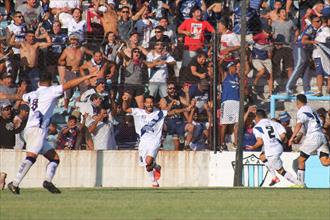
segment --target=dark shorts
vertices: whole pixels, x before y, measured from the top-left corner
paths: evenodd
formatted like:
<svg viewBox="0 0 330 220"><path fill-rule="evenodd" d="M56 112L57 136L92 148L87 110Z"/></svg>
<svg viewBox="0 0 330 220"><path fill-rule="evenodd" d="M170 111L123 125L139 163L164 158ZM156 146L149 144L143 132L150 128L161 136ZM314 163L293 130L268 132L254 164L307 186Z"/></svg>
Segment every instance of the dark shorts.
<svg viewBox="0 0 330 220"><path fill-rule="evenodd" d="M183 119L181 118L169 118L166 122L167 127L167 131L169 135L176 135L180 137L183 137L185 133L185 123Z"/></svg>
<svg viewBox="0 0 330 220"><path fill-rule="evenodd" d="M124 92L130 93L129 94L133 97L140 96L145 94L145 89L144 85L139 85L129 84L125 84L124 87Z"/></svg>
<svg viewBox="0 0 330 220"><path fill-rule="evenodd" d="M324 77L324 76L328 76L330 74L328 73L324 70L324 69L320 58L315 58L314 60L316 72L317 75L320 75Z"/></svg>

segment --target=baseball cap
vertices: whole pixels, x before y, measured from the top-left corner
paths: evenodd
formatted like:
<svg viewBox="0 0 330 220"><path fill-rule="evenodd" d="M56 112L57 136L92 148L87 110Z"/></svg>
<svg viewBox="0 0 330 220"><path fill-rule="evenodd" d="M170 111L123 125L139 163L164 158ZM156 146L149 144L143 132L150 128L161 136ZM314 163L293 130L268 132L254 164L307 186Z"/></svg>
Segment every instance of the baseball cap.
<svg viewBox="0 0 330 220"><path fill-rule="evenodd" d="M285 39L284 35L280 34L278 34L275 39L274 42L276 44L285 44Z"/></svg>
<svg viewBox="0 0 330 220"><path fill-rule="evenodd" d="M230 62L226 65L226 69L230 69L228 68L232 66L235 65L235 62L232 61Z"/></svg>
<svg viewBox="0 0 330 220"><path fill-rule="evenodd" d="M28 111L30 110L29 106L26 104L21 104L19 107L20 112L21 110Z"/></svg>
<svg viewBox="0 0 330 220"><path fill-rule="evenodd" d="M279 115L279 120L282 122L286 122L290 121L291 117L288 112L284 111L285 112L281 112Z"/></svg>
<svg viewBox="0 0 330 220"><path fill-rule="evenodd" d="M1 78L3 79L9 77L13 77L11 73L7 72L6 72L2 74Z"/></svg>
<svg viewBox="0 0 330 220"><path fill-rule="evenodd" d="M109 4L111 4L115 5L115 2L112 0L108 0L107 3Z"/></svg>
<svg viewBox="0 0 330 220"><path fill-rule="evenodd" d="M105 82L106 82L104 78L98 78L96 81L96 86L97 86L102 83L105 84Z"/></svg>
<svg viewBox="0 0 330 220"><path fill-rule="evenodd" d="M8 101L1 103L0 108L2 109L7 107L11 107L13 105Z"/></svg>
<svg viewBox="0 0 330 220"><path fill-rule="evenodd" d="M69 35L69 39L77 39L79 42L80 38L79 35L75 33L73 33Z"/></svg>

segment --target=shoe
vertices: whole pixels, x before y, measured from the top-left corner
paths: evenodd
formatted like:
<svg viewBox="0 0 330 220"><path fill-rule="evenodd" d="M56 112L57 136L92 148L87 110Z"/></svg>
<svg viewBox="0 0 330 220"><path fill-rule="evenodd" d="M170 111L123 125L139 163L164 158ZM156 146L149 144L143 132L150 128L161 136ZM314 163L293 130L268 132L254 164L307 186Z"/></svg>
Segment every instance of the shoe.
<svg viewBox="0 0 330 220"><path fill-rule="evenodd" d="M317 91L313 93L313 96L319 97L323 96L322 92L321 91Z"/></svg>
<svg viewBox="0 0 330 220"><path fill-rule="evenodd" d="M0 190L3 190L6 184L6 180L5 182L7 175L7 174L3 172L0 172Z"/></svg>
<svg viewBox="0 0 330 220"><path fill-rule="evenodd" d="M155 188L159 188L159 183L156 181L155 181L152 183L152 187Z"/></svg>
<svg viewBox="0 0 330 220"><path fill-rule="evenodd" d="M44 181L43 183L43 187L48 190L48 191L52 193L57 194L61 193L61 191L56 187L55 186L52 182Z"/></svg>
<svg viewBox="0 0 330 220"><path fill-rule="evenodd" d="M20 194L20 189L17 185L17 187L13 185L13 182L10 182L7 187L8 187L8 189L14 194L18 194L16 195Z"/></svg>
<svg viewBox="0 0 330 220"><path fill-rule="evenodd" d="M154 173L153 171L154 177L154 178L157 182L160 178L161 176L161 166L160 165L156 165L154 168Z"/></svg>
<svg viewBox="0 0 330 220"><path fill-rule="evenodd" d="M277 177L276 177L272 179L269 185L270 186L272 186L280 182L280 179Z"/></svg>
<svg viewBox="0 0 330 220"><path fill-rule="evenodd" d="M227 144L223 144L218 147L220 152L224 151L228 151L228 149L226 145Z"/></svg>

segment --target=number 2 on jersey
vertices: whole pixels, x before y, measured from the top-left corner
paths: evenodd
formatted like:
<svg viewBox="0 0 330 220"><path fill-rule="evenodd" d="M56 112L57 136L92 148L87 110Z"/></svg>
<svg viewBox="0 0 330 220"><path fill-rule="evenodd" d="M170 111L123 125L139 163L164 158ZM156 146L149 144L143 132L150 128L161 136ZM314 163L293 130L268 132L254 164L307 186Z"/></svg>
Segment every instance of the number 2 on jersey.
<svg viewBox="0 0 330 220"><path fill-rule="evenodd" d="M268 132L269 138L271 139L276 137L274 132L274 128L271 126L267 126L265 127Z"/></svg>

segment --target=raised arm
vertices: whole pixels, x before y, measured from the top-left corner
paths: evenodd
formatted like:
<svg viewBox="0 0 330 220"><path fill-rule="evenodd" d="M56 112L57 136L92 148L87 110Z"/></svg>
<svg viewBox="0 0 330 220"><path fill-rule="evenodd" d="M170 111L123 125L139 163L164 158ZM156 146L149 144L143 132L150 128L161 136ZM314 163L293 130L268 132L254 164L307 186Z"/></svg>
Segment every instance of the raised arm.
<svg viewBox="0 0 330 220"><path fill-rule="evenodd" d="M67 90L75 87L86 80L90 79L91 78L97 77L97 74L92 74L88 75L77 78L74 79L64 83L63 86L63 90Z"/></svg>
<svg viewBox="0 0 330 220"><path fill-rule="evenodd" d="M125 93L122 97L123 102L122 103L122 107L123 111L127 112L128 113L132 113L132 108L129 108L129 102L128 104L129 96L126 94Z"/></svg>

